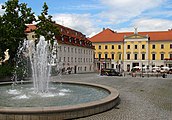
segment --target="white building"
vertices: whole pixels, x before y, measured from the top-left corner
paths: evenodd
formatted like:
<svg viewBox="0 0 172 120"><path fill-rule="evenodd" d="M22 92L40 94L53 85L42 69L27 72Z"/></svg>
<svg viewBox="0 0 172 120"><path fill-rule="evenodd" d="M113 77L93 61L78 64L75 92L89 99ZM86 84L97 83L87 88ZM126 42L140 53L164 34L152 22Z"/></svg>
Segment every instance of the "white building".
<svg viewBox="0 0 172 120"><path fill-rule="evenodd" d="M58 54L56 55L58 59L57 60L59 61L54 61L54 64L58 63L59 65L63 70L63 72L68 71L66 70L71 70L71 73L79 73L94 72L94 47L92 44L92 42L87 39L85 35L84 35L80 32L74 30L63 26L58 24L56 24L60 32L60 35L56 36L57 42L58 44L54 51L56 52L56 50ZM32 31L33 30L36 28L34 25L28 25L28 27L26 31L28 35L28 39L36 39L33 37L35 37Z"/></svg>

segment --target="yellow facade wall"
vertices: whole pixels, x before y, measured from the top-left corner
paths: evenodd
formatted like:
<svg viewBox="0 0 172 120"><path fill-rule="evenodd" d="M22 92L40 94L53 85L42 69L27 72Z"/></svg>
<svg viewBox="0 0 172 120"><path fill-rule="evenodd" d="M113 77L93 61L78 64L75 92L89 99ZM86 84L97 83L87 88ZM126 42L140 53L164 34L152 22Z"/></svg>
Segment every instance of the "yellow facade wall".
<svg viewBox="0 0 172 120"><path fill-rule="evenodd" d="M164 53L164 58L169 58L170 57L169 54L172 53L172 49L170 49L170 44L172 44L172 42L168 41L158 41L156 42L150 42L149 45L149 59L152 60L152 53L155 53L156 55L156 60L161 60L161 53ZM164 47L162 50L161 45L164 45ZM151 46L155 45L155 49L153 49L153 47Z"/></svg>
<svg viewBox="0 0 172 120"><path fill-rule="evenodd" d="M99 57L98 54L101 53L101 58L105 58L105 53L109 54L108 55L108 58L112 58L112 52L114 55L114 60L120 60L118 59L119 57L120 52L121 54L121 60L123 60L123 43L121 42L119 43L93 43L93 44L95 47L95 58L98 58ZM121 49L118 49L119 44L121 47ZM114 49L112 49L112 44L114 47ZM99 46L101 46L101 49L99 49ZM105 49L105 46L107 46L107 49Z"/></svg>
<svg viewBox="0 0 172 120"><path fill-rule="evenodd" d="M168 41L162 41L148 42L148 48L144 48L145 49L142 49L142 45L145 45L146 47L147 42L145 41L140 41L142 42L136 41L132 42L125 42L126 46L129 45L130 45L130 49L127 49L126 47L126 53L124 53L124 43L122 42L106 43L93 43L93 44L95 47L95 58L98 58L98 53L101 53L101 57L104 58L105 58L105 53L109 54L108 55L108 58L111 58L111 54L114 53L114 60L116 61L120 60L118 59L119 57L119 53L123 54L122 55L121 61L122 60L124 60L124 54L131 53L129 52L134 53L132 52L139 53L146 53L148 49L148 60L152 60L152 53L155 53L156 55L156 59L154 60L161 60L161 53L164 53L164 58L169 58L169 54L171 53L172 55L172 49L170 49L170 44L172 44L172 42ZM141 60L141 56L142 55L138 54L138 60ZM134 49L134 45L138 45L137 46L138 49ZM161 49L161 45L163 44L164 45L164 49ZM131 54L131 60L135 59L134 58L133 54L132 56ZM121 45L121 49L118 49L118 45ZM155 49L152 48L153 45L155 45ZM112 45L114 45L114 49L112 49ZM99 49L99 46L101 46L101 49ZM107 46L107 49L105 49L105 46Z"/></svg>

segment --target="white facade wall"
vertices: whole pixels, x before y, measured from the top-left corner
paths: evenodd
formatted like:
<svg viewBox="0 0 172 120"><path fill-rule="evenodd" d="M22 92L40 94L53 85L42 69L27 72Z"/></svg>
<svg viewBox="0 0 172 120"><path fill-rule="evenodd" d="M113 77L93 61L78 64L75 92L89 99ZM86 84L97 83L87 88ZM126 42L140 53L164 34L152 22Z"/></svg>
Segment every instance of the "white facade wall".
<svg viewBox="0 0 172 120"><path fill-rule="evenodd" d="M68 67L72 67L72 73L81 73L94 72L94 58L93 53L94 55L94 49L84 47L76 46L65 44L59 44L58 47L58 53L59 61L63 68L67 69Z"/></svg>
<svg viewBox="0 0 172 120"><path fill-rule="evenodd" d="M130 65L130 70L132 69L133 65L133 63L139 63L139 67L142 67L142 65L146 65L145 66L149 65L148 54L149 56L148 42L148 38L145 39L145 38L141 39L125 39L124 42L124 63L123 67L124 71L127 71L127 65ZM130 60L127 60L127 45L126 43L129 42L133 42L133 43L134 44L130 44ZM145 47L146 51L144 52L145 56L145 60L142 60L142 42L146 42ZM134 42L136 42L136 41L138 42L137 47L138 48L137 51L138 59L136 60L134 60L135 49L134 46L135 45Z"/></svg>

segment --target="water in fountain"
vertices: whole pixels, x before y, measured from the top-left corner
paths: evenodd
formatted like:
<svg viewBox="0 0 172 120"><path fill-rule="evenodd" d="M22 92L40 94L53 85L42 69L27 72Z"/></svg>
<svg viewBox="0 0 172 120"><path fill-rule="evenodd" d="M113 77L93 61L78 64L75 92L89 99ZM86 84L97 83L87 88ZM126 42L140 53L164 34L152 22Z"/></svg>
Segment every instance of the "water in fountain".
<svg viewBox="0 0 172 120"><path fill-rule="evenodd" d="M35 45L35 42L33 40L29 40L24 42L24 46L26 47L28 54L28 55L30 59L32 72L33 83L35 92L48 92L49 76L50 76L51 66L51 55L50 46L47 41L46 42L44 37L40 37L39 43Z"/></svg>
<svg viewBox="0 0 172 120"><path fill-rule="evenodd" d="M35 44L35 41L29 40L25 40L22 47L19 50L21 55L17 56L24 59L29 58L30 64L31 64L32 72L33 85L31 84L24 84L18 85L14 87L8 86L8 85L0 87L0 106L19 107L45 107L54 106L73 105L88 102L93 101L104 98L105 97L109 95L109 92L103 89L88 85L74 84L65 84L65 83L62 85L58 83L52 83L49 87L49 79L51 70L51 66L56 65L58 70L60 71L62 64L57 64L58 60L58 56L53 56L54 49L59 47L57 45L51 52L49 42L45 41L44 37L41 37L38 43L39 44ZM54 61L56 64L53 64ZM58 51L56 54L57 55Z"/></svg>

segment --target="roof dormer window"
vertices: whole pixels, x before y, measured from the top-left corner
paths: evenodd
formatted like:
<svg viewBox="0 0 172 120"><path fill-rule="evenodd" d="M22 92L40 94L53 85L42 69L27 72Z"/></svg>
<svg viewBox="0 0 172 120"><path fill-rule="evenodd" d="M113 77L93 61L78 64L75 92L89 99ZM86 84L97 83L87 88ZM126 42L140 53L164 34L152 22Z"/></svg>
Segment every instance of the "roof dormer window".
<svg viewBox="0 0 172 120"><path fill-rule="evenodd" d="M69 42L72 42L72 38L69 38Z"/></svg>

